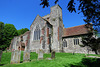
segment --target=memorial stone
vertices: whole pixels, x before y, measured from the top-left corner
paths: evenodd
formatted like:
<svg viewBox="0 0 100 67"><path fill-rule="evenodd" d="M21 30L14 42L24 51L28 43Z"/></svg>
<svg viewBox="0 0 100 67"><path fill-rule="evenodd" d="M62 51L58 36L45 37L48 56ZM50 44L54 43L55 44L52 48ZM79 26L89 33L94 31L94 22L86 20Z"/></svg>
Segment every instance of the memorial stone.
<svg viewBox="0 0 100 67"><path fill-rule="evenodd" d="M43 59L43 50L41 49L39 49L38 54L38 59Z"/></svg>
<svg viewBox="0 0 100 67"><path fill-rule="evenodd" d="M25 50L24 53L23 58L23 62L27 62L30 61L30 51L29 50Z"/></svg>
<svg viewBox="0 0 100 67"><path fill-rule="evenodd" d="M55 51L52 51L51 54L51 58L54 59L55 57Z"/></svg>
<svg viewBox="0 0 100 67"><path fill-rule="evenodd" d="M20 63L20 61L21 51L17 50L13 51L12 50L11 59L11 64Z"/></svg>

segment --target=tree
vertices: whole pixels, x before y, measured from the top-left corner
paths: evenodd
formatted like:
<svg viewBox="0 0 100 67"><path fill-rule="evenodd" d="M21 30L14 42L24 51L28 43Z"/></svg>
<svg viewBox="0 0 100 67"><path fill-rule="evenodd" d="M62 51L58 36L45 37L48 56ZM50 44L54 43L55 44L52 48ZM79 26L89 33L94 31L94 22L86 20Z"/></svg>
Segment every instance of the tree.
<svg viewBox="0 0 100 67"><path fill-rule="evenodd" d="M100 33L97 33L97 37L99 37L100 39Z"/></svg>
<svg viewBox="0 0 100 67"><path fill-rule="evenodd" d="M82 19L84 20L86 24L88 24L92 23L94 27L94 29L99 29L96 27L100 27L100 0L76 0L79 2L78 9L80 12L77 14L82 13L83 13L83 14L86 19ZM70 10L68 11L72 13L73 11L76 12L76 7L75 9L76 3L75 4L74 0L69 0L69 4L68 2L67 9ZM43 9L46 5L48 8L49 4L49 0L41 0L41 4L39 5L43 5ZM55 5L58 1L60 0L55 0Z"/></svg>
<svg viewBox="0 0 100 67"><path fill-rule="evenodd" d="M3 49L4 45L3 47L4 41L4 23L2 22L0 22L0 51L2 47Z"/></svg>
<svg viewBox="0 0 100 67"><path fill-rule="evenodd" d="M4 31L4 35L5 45L4 43L5 47L9 47L10 44L12 39L13 39L13 37L18 35L17 31L14 25L12 24L5 24Z"/></svg>
<svg viewBox="0 0 100 67"><path fill-rule="evenodd" d="M95 54L98 54L97 50L98 51L99 48L100 50L100 38L98 38L94 36L91 34L90 33L87 37L83 37L82 40L83 46L87 46L91 48L93 52L94 50Z"/></svg>
<svg viewBox="0 0 100 67"><path fill-rule="evenodd" d="M18 35L24 34L27 30L28 31L30 30L26 28L22 28L22 29L16 31L18 31Z"/></svg>
<svg viewBox="0 0 100 67"><path fill-rule="evenodd" d="M11 41L15 35L16 36L23 34L27 31L29 31L29 29L25 28L23 30L23 28L17 31L14 25L12 24L5 24L2 22L0 22L0 50L4 50L8 47L10 46Z"/></svg>

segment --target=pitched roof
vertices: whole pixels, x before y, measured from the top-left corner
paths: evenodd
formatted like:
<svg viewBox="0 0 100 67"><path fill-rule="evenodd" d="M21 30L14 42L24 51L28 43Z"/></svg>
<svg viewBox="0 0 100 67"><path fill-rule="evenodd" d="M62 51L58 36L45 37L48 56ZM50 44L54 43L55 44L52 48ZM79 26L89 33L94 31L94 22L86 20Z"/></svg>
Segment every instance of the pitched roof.
<svg viewBox="0 0 100 67"><path fill-rule="evenodd" d="M23 35L22 33L23 36L29 34L30 32L31 31L26 31Z"/></svg>
<svg viewBox="0 0 100 67"><path fill-rule="evenodd" d="M38 15L37 15L34 20L30 26L31 27L34 22L35 21L37 17L42 18L44 20L43 18Z"/></svg>
<svg viewBox="0 0 100 67"><path fill-rule="evenodd" d="M45 21L47 22L45 23L49 23L51 25L49 21L38 15L37 15L33 22L32 23L30 27L31 27L34 22L36 19L38 17L44 20Z"/></svg>
<svg viewBox="0 0 100 67"><path fill-rule="evenodd" d="M76 35L87 34L89 33L89 29L87 29L85 25L79 25L81 26L77 26L68 28L64 28L63 33L63 37L74 36Z"/></svg>

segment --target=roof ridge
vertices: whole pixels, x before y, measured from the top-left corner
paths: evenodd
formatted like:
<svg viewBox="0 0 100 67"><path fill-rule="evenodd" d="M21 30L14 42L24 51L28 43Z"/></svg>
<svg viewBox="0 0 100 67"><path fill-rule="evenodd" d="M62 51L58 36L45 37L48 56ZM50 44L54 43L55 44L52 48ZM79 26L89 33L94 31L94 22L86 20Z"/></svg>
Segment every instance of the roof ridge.
<svg viewBox="0 0 100 67"><path fill-rule="evenodd" d="M51 15L49 14L42 16L42 18L46 16Z"/></svg>
<svg viewBox="0 0 100 67"><path fill-rule="evenodd" d="M77 27L87 25L85 24L81 25L71 27L65 28L65 29Z"/></svg>
<svg viewBox="0 0 100 67"><path fill-rule="evenodd" d="M48 21L44 19L38 14L35 18L31 25L29 26L31 27L35 20L38 16L44 20L44 21Z"/></svg>
<svg viewBox="0 0 100 67"><path fill-rule="evenodd" d="M63 29L64 33L63 36L66 37L64 36L68 37L66 36L71 36L75 35L73 36L84 34L88 34L89 33L87 28L85 26L86 24L77 26L66 28Z"/></svg>

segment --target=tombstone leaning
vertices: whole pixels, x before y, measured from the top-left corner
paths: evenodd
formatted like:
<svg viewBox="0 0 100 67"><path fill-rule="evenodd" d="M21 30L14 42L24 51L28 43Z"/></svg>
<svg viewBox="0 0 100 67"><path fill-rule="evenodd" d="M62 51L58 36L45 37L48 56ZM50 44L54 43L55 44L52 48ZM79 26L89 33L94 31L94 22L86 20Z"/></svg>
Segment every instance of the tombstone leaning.
<svg viewBox="0 0 100 67"><path fill-rule="evenodd" d="M11 63L10 61L11 64L20 63L21 51L17 50L13 51L12 50L11 59Z"/></svg>
<svg viewBox="0 0 100 67"><path fill-rule="evenodd" d="M38 54L38 59L43 59L43 53L44 53L43 49L39 49Z"/></svg>
<svg viewBox="0 0 100 67"><path fill-rule="evenodd" d="M30 61L30 51L29 50L25 50L24 53L23 58L23 62L27 62Z"/></svg>
<svg viewBox="0 0 100 67"><path fill-rule="evenodd" d="M51 59L54 59L55 57L55 51L52 51L51 54Z"/></svg>
<svg viewBox="0 0 100 67"><path fill-rule="evenodd" d="M1 49L0 52L0 60L1 62L2 51Z"/></svg>

